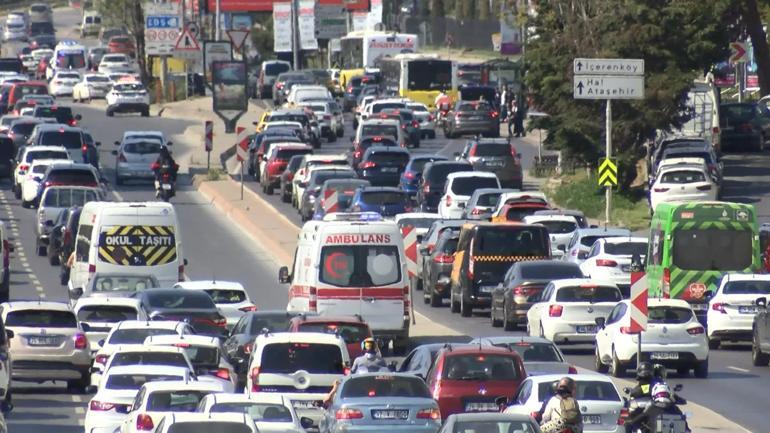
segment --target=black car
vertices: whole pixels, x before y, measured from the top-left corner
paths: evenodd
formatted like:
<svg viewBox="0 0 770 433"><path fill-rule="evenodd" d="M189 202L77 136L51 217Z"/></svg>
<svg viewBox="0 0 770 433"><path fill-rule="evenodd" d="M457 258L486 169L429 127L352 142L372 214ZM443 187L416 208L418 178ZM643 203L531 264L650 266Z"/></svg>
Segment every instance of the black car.
<svg viewBox="0 0 770 433"><path fill-rule="evenodd" d="M216 337L223 337L227 335L226 318L220 314L212 299L205 291L189 290L175 288L173 289L152 289L136 292L136 296L140 302L140 307L150 320L162 320L181 321L189 323L198 334Z"/></svg>
<svg viewBox="0 0 770 433"><path fill-rule="evenodd" d="M770 111L765 105L751 102L737 103L721 104L719 108L720 114L721 140L723 150L744 150L763 151L767 140L770 135Z"/></svg>
<svg viewBox="0 0 770 433"><path fill-rule="evenodd" d="M440 234L434 249L420 249L419 253L424 255L423 270L423 281L424 301L434 307L441 307L444 299L448 298L449 294L449 283L454 260L453 254L456 250L459 238L459 230L447 230Z"/></svg>
<svg viewBox="0 0 770 433"><path fill-rule="evenodd" d="M449 174L457 172L468 171L473 171L473 167L469 162L449 161L439 161L426 164L421 177L417 190L416 202L420 204L422 212L437 212L438 204L444 192L445 183Z"/></svg>
<svg viewBox="0 0 770 433"><path fill-rule="evenodd" d="M74 250L75 240L78 228L82 208L78 207L74 207L67 210L67 213L63 231L61 235L60 243L53 252L47 251L47 255L57 251L60 268L59 274L60 284L65 285L68 283L70 275L70 269L67 265L68 259ZM49 258L49 262L53 259Z"/></svg>
<svg viewBox="0 0 770 433"><path fill-rule="evenodd" d="M583 278L583 273L576 263L547 260L515 262L507 271L503 281L492 292L491 311L490 315L493 327L503 326L506 331L514 330L518 326L526 323L528 310L540 297L542 291L552 280L575 278Z"/></svg>
<svg viewBox="0 0 770 433"><path fill-rule="evenodd" d="M319 198L320 192L325 181L332 179L353 179L357 178L356 172L349 168L326 168L313 171L308 179L307 184L303 186L304 190L298 209L302 220L304 222L312 218L314 211L315 203Z"/></svg>
<svg viewBox="0 0 770 433"><path fill-rule="evenodd" d="M52 266L59 265L60 261L59 255L61 250L64 234L66 230L67 217L69 209L62 209L57 215L50 226L50 230L48 233L48 241L45 246L45 253L49 262Z"/></svg>
<svg viewBox="0 0 770 433"><path fill-rule="evenodd" d="M34 49L41 49L45 48L50 49L54 49L57 43L57 40L55 34L42 33L41 34L30 37L30 46Z"/></svg>
<svg viewBox="0 0 770 433"><path fill-rule="evenodd" d="M0 134L0 177L10 176L11 170L11 162L16 156L17 149L11 137L5 134Z"/></svg>
<svg viewBox="0 0 770 433"><path fill-rule="evenodd" d="M373 136L365 136L360 139L360 141L354 143L348 155L349 164L353 167L357 167L360 163L365 152L372 146L389 147L397 147L399 146L396 140L391 137L379 135ZM350 140L354 140L352 136Z"/></svg>
<svg viewBox="0 0 770 433"><path fill-rule="evenodd" d="M38 119L27 117L22 117L12 123L9 129L8 136L12 139L16 149L23 147L26 143L36 125L43 123L43 119Z"/></svg>
<svg viewBox="0 0 770 433"><path fill-rule="evenodd" d="M484 171L491 172L497 175L501 185L505 188L511 188L522 189L523 183L523 174L521 162L521 156L516 150L514 146L505 138L477 138L467 142L464 148L457 156L458 160L470 162L477 171Z"/></svg>
<svg viewBox="0 0 770 433"><path fill-rule="evenodd" d="M37 22L31 22L29 28L29 32L30 36L36 36L45 35L53 37L55 42L55 29L53 23L49 21L41 21ZM54 49L55 43L48 48Z"/></svg>
<svg viewBox="0 0 770 433"><path fill-rule="evenodd" d="M359 164L357 165L356 170L360 178L367 180L374 186L398 186L402 174L410 158L409 152L405 149L393 146L373 146L366 150Z"/></svg>

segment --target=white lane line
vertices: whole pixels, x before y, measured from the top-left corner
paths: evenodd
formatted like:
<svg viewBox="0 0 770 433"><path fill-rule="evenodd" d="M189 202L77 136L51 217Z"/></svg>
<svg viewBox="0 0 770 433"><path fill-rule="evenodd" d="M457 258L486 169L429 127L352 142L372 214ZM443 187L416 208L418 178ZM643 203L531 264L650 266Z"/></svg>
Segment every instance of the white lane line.
<svg viewBox="0 0 770 433"><path fill-rule="evenodd" d="M121 202L125 201L123 197L117 190L114 190L112 191L116 198Z"/></svg>
<svg viewBox="0 0 770 433"><path fill-rule="evenodd" d="M733 366L728 366L725 368L729 369L743 373L749 373L750 371L750 370Z"/></svg>

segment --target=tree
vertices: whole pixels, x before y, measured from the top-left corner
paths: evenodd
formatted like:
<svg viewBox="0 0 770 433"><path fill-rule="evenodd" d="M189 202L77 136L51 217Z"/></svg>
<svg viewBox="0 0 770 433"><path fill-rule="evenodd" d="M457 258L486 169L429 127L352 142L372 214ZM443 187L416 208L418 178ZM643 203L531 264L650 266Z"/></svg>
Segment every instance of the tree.
<svg viewBox="0 0 770 433"><path fill-rule="evenodd" d="M431 17L435 18L439 17L443 18L445 15L445 9L444 0L430 0L430 13Z"/></svg>
<svg viewBox="0 0 770 433"><path fill-rule="evenodd" d="M147 82L147 80L150 76L150 65L146 63L144 36L144 15L142 4L139 0L110 0L96 2L97 9L101 15L105 26L114 27L125 27L135 40L136 48L136 56L143 82Z"/></svg>
<svg viewBox="0 0 770 433"><path fill-rule="evenodd" d="M462 0L461 5L462 3L462 19L472 19L476 18L476 13L475 0Z"/></svg>
<svg viewBox="0 0 770 433"><path fill-rule="evenodd" d="M762 20L758 3L756 0L737 0L741 8L742 22L745 27L747 35L751 38L754 56L757 66L757 71L760 90L760 94L763 96L770 94L770 47L768 47L767 37ZM768 8L767 1L764 1L764 7Z"/></svg>
<svg viewBox="0 0 770 433"><path fill-rule="evenodd" d="M573 100L572 60L577 57L600 58L641 58L645 60L645 99L634 101L613 101L613 152L626 170L630 170L641 153L643 144L650 139L655 130L681 126L686 121L685 108L686 96L694 78L725 57L730 36L722 18L728 16L732 0L621 0L559 0L538 3L538 15L531 19L538 37L528 40L526 56L526 83L537 107L550 115L534 124L548 131L547 144L563 151L569 157L592 163L604 152L603 130L604 102ZM632 176L621 176L627 186L632 180Z"/></svg>
<svg viewBox="0 0 770 433"><path fill-rule="evenodd" d="M490 13L490 0L479 0L479 5L478 18L481 20L488 20L491 18Z"/></svg>

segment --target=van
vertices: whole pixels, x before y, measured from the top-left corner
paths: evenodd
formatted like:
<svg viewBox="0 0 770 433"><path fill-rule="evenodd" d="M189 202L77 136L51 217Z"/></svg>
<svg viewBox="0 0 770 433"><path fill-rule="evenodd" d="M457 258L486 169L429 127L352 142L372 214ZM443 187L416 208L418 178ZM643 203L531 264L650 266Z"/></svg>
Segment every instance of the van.
<svg viewBox="0 0 770 433"><path fill-rule="evenodd" d="M401 353L405 350L409 335L410 291L402 237L398 225L392 221L385 221L378 213L364 212L363 213L329 214L321 221L310 221L304 225L300 234L291 273L287 267L279 269L279 281L284 284L290 284L287 310L316 312L321 315L350 315L359 314L370 326L376 338L393 341L393 351Z"/></svg>
<svg viewBox="0 0 770 433"><path fill-rule="evenodd" d="M8 108L12 107L25 96L30 95L49 95L47 82L41 81L27 81L25 82L13 83L10 88L8 100Z"/></svg>
<svg viewBox="0 0 770 433"><path fill-rule="evenodd" d="M82 20L80 33L82 39L89 35L98 35L101 29L101 25L102 19L99 13L94 11L88 11L84 13Z"/></svg>
<svg viewBox="0 0 770 433"><path fill-rule="evenodd" d="M275 60L271 60L262 62L258 73L256 91L258 99L264 99L269 97L273 97L272 92L274 83L278 75L292 70L291 64L287 61Z"/></svg>
<svg viewBox="0 0 770 433"><path fill-rule="evenodd" d="M84 288L96 273L152 275L156 277L161 287L170 287L183 280L186 261L183 256L180 226L173 204L158 202L119 202L87 202L83 208L79 221L74 252L75 256L68 284L71 293L76 288Z"/></svg>
<svg viewBox="0 0 770 433"><path fill-rule="evenodd" d="M491 304L491 294L498 285L503 282L506 272L513 263L521 261L538 260L547 260L551 258L551 250L548 229L541 225L529 225L518 223L468 223L463 226L460 233L449 283L450 287L450 308L453 313L460 313L464 317L470 317L474 308L489 308Z"/></svg>
<svg viewBox="0 0 770 433"><path fill-rule="evenodd" d="M87 49L77 41L69 40L65 40L58 43L54 50L54 54L45 72L47 80L51 80L59 69L75 71L83 75L86 71L86 63Z"/></svg>

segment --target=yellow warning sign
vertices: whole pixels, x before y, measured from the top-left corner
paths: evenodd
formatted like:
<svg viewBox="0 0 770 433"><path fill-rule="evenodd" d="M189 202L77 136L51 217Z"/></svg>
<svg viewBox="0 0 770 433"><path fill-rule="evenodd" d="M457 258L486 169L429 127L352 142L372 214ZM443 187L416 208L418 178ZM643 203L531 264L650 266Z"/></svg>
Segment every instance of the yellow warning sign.
<svg viewBox="0 0 770 433"><path fill-rule="evenodd" d="M134 266L153 266L167 264L175 261L177 257L175 235L173 226L116 226L106 227L100 235L99 244L99 257L101 261L117 265Z"/></svg>
<svg viewBox="0 0 770 433"><path fill-rule="evenodd" d="M603 158L599 160L598 178L598 182L599 186L610 187L614 187L618 185L618 175L617 164L615 160L610 158Z"/></svg>

